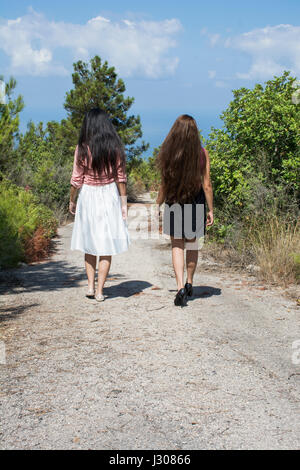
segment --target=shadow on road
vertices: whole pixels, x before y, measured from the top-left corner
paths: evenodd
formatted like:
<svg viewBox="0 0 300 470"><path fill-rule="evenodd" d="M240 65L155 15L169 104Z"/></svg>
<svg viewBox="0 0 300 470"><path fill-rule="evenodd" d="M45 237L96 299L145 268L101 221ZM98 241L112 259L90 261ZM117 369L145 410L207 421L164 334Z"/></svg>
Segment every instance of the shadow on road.
<svg viewBox="0 0 300 470"><path fill-rule="evenodd" d="M34 304L15 306L5 307L1 307L0 310L0 323L6 321L12 320L16 318L20 315L24 313L27 310L38 306L40 305L36 303L32 303Z"/></svg>
<svg viewBox="0 0 300 470"><path fill-rule="evenodd" d="M193 289L193 297L189 298L189 302L197 298L206 298L214 296L217 296L222 294L222 290L219 288L217 288L209 286L194 286ZM172 292L177 292L176 288L168 291Z"/></svg>
<svg viewBox="0 0 300 470"><path fill-rule="evenodd" d="M12 293L16 294L24 292L50 291L78 286L80 282L86 278L84 267L81 268L75 267L63 261L49 261L33 265L29 265L20 269L16 269L0 272L0 294Z"/></svg>
<svg viewBox="0 0 300 470"><path fill-rule="evenodd" d="M140 294L144 290L152 286L153 285L148 282L137 280L131 280L129 281L125 281L119 284L108 287L104 287L103 293L111 298L122 297L126 298Z"/></svg>
<svg viewBox="0 0 300 470"><path fill-rule="evenodd" d="M222 294L222 290L219 288L217 288L209 286L197 286L193 287L193 297L190 299L193 300L193 298L206 297L218 296Z"/></svg>

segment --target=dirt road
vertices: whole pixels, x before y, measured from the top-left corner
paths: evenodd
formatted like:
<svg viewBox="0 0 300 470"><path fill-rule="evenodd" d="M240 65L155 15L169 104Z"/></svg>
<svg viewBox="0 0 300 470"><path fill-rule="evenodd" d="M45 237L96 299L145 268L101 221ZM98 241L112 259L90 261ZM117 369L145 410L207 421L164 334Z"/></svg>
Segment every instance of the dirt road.
<svg viewBox="0 0 300 470"><path fill-rule="evenodd" d="M183 309L174 306L175 285L171 265L171 254L166 241L145 238L134 240L128 252L114 258L110 277L105 290L108 299L101 304L85 298L86 283L82 253L69 251L72 224L60 229L54 256L48 261L1 274L0 306L2 362L0 366L1 386L0 398L1 408L1 447L7 449L295 449L300 447L300 369L293 343L300 339L299 308L275 291L266 289L253 278L224 271L210 271L200 262L195 281L195 298Z"/></svg>

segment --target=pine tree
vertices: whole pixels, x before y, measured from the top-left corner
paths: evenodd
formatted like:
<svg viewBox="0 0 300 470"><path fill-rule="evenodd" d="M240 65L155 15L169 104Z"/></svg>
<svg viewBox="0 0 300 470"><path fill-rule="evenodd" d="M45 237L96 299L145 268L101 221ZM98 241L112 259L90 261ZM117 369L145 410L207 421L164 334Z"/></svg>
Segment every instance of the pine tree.
<svg viewBox="0 0 300 470"><path fill-rule="evenodd" d="M135 142L142 137L142 131L140 117L128 114L135 98L123 96L126 90L124 81L118 77L114 67L110 67L106 61L102 63L100 56L96 56L90 60L90 65L81 61L73 64L74 68L74 72L72 76L74 88L70 91L66 93L66 98L64 106L68 114L68 121L72 124L74 131L78 134L84 115L87 111L95 107L99 107L108 113L122 140L127 149L127 154L135 158L145 151L149 147L143 141L140 146L134 146Z"/></svg>
<svg viewBox="0 0 300 470"><path fill-rule="evenodd" d="M19 134L19 115L24 107L23 99L20 94L15 100L12 97L13 92L16 87L16 80L11 77L8 83L5 84L5 96L0 103L0 171L5 171L8 165L11 164L11 159L14 149L15 141ZM3 77L0 77L0 80L4 82Z"/></svg>

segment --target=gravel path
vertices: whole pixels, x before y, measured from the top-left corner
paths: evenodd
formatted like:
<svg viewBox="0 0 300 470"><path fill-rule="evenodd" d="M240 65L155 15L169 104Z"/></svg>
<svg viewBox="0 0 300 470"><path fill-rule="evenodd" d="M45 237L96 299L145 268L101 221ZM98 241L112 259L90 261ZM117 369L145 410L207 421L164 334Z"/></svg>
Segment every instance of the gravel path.
<svg viewBox="0 0 300 470"><path fill-rule="evenodd" d="M174 306L175 285L171 265L171 254L166 241L145 239L134 240L129 252L115 257L105 293L110 298L101 304L85 298L86 284L82 253L69 251L72 224L60 229L54 256L48 261L1 274L0 303L1 347L6 349L6 364L0 365L1 388L0 395L0 430L1 448L8 449L280 449L295 449L300 447L299 395L300 387L300 365L292 364L293 342L300 339L299 309L277 291L263 288L253 277L209 269L200 262L195 281L195 297L184 310Z"/></svg>

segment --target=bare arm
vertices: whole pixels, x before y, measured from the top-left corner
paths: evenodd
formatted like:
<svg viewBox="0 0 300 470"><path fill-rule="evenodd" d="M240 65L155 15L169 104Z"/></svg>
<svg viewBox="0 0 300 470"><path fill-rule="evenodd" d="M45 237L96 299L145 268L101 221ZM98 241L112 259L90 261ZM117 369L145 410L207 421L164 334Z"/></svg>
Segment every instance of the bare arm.
<svg viewBox="0 0 300 470"><path fill-rule="evenodd" d="M69 210L72 215L75 215L76 207L76 200L78 189L73 186L71 186L70 195L70 197Z"/></svg>
<svg viewBox="0 0 300 470"><path fill-rule="evenodd" d="M78 159L78 146L76 146L74 157L73 169L72 176L70 182L71 183L70 196L69 210L72 215L75 215L76 209L76 201L78 190L81 188L84 181L84 169L83 165L80 165Z"/></svg>
<svg viewBox="0 0 300 470"><path fill-rule="evenodd" d="M213 190L210 175L210 161L209 154L207 150L205 150L206 160L206 166L205 171L203 177L203 188L205 195L208 208L209 211L207 215L207 226L209 226L213 225L214 218L213 215Z"/></svg>

